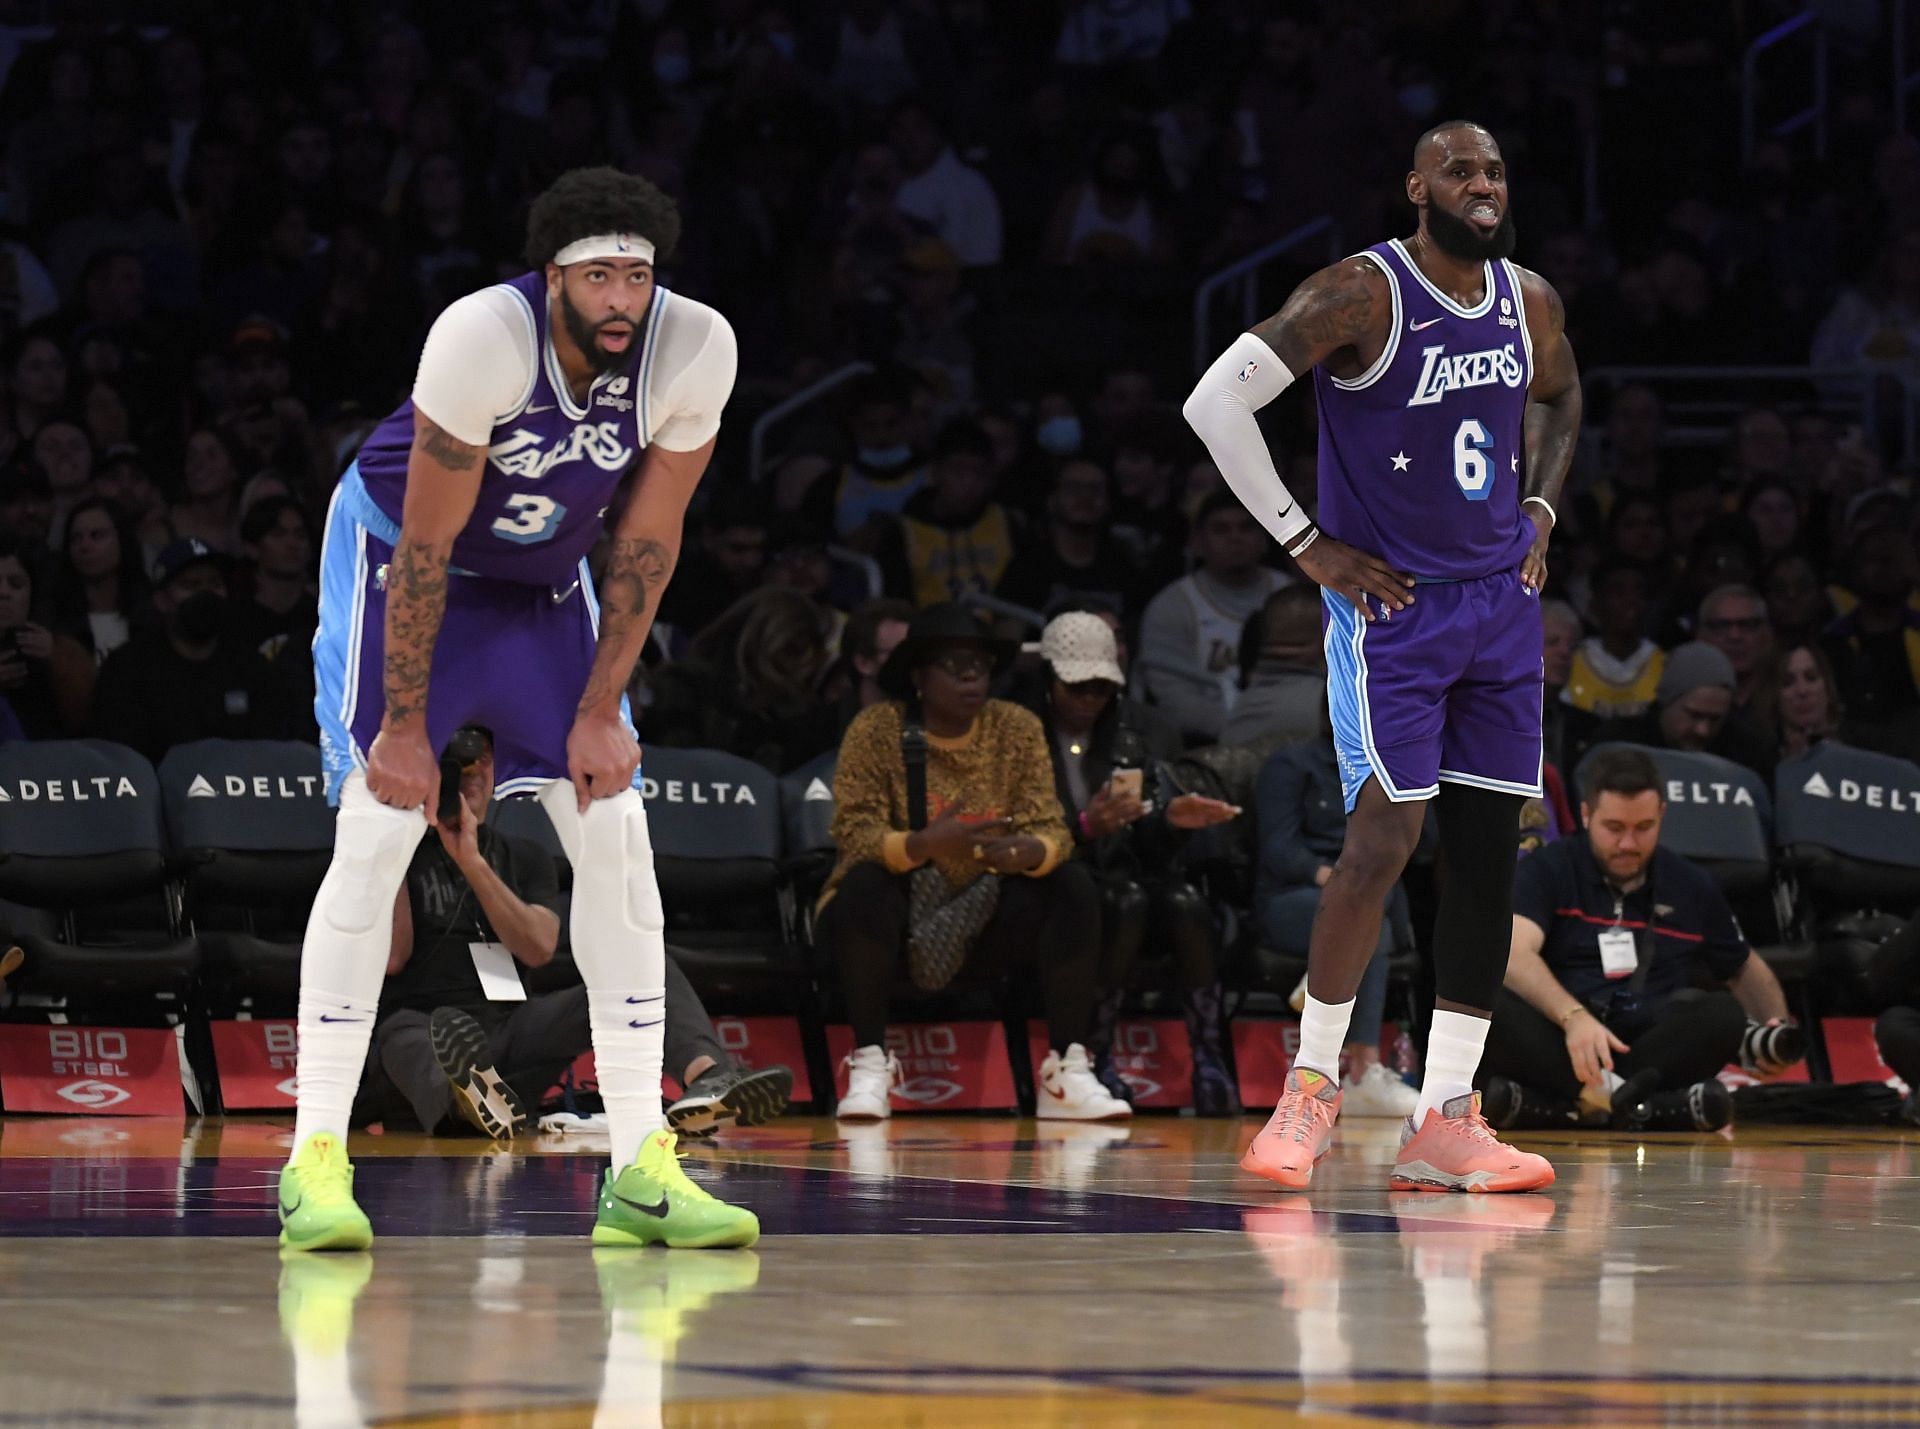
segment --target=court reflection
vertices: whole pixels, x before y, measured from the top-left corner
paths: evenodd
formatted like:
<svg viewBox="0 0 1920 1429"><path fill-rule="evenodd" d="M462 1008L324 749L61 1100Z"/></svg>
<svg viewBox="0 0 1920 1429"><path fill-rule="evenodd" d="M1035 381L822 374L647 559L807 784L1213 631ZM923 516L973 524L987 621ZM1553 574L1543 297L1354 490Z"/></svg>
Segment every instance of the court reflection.
<svg viewBox="0 0 1920 1429"><path fill-rule="evenodd" d="M280 1253L278 1323L291 1357L294 1421L299 1429L351 1429L388 1419L376 1406L431 1404L423 1422L462 1422L465 1415L495 1416L537 1408L541 1422L590 1424L596 1429L655 1429L660 1425L668 1371L701 1315L723 1297L753 1290L762 1268L756 1252L595 1249L589 1254L601 1311L597 1336L564 1303L579 1290L580 1263L508 1252L474 1255L467 1314L438 1303L422 1315L416 1286L409 1283L410 1254L390 1256L392 1274L376 1282L374 1256ZM584 1402L587 1378L561 1401L535 1368L600 1363L597 1396ZM572 1327L563 1341L555 1328L564 1318Z"/></svg>

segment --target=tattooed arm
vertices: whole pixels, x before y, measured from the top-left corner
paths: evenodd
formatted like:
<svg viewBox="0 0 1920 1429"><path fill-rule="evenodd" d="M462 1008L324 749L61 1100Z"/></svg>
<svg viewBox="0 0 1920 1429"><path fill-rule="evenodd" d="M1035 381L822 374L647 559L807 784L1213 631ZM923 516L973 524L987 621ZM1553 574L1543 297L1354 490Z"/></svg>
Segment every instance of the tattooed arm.
<svg viewBox="0 0 1920 1429"><path fill-rule="evenodd" d="M438 787L438 766L426 733L425 714L433 652L445 608L448 559L455 539L471 515L481 481L484 449L456 439L417 408L400 535L387 569L383 679L385 708L381 732L368 756L368 788L381 802L408 809L426 804Z"/></svg>
<svg viewBox="0 0 1920 1429"><path fill-rule="evenodd" d="M656 445L648 449L626 507L615 528L606 569L599 582L600 630L595 658L579 702L568 744L569 767L583 813L593 798L611 796L630 786L640 749L620 718L620 701L643 648L679 553L686 509L713 453L713 438L691 451L671 451Z"/></svg>
<svg viewBox="0 0 1920 1429"><path fill-rule="evenodd" d="M1360 254L1316 272L1299 285L1276 314L1254 327L1251 332L1273 350L1296 379L1321 363L1334 362L1358 374L1374 361L1389 335L1392 302L1387 280L1374 258Z"/></svg>
<svg viewBox="0 0 1920 1429"><path fill-rule="evenodd" d="M1545 555L1580 428L1583 400L1577 363L1565 332L1565 308L1556 291L1546 280L1528 270L1520 269L1524 316L1532 342L1534 367L1524 412L1525 510L1536 526L1536 540L1522 567L1523 584L1536 593L1543 588L1547 573Z"/></svg>
<svg viewBox="0 0 1920 1429"><path fill-rule="evenodd" d="M1206 371L1183 407L1183 414L1207 447L1229 487L1309 578L1349 599L1369 622L1413 603L1412 578L1370 554L1324 535L1282 482L1254 414L1314 366L1324 364L1345 375L1358 375L1374 362L1390 337L1393 308L1387 277L1372 257L1362 254L1319 271L1299 286L1278 313L1242 336Z"/></svg>

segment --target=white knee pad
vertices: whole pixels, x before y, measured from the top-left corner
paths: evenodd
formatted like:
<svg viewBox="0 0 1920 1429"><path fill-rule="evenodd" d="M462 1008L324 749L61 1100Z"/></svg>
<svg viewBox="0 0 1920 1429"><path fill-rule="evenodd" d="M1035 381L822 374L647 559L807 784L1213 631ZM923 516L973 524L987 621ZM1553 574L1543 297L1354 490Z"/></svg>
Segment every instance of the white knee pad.
<svg viewBox="0 0 1920 1429"><path fill-rule="evenodd" d="M333 859L315 907L332 930L351 937L369 933L383 914L390 914L415 848L428 829L422 809L399 809L380 803L366 788L364 777L356 772L344 784L338 815Z"/></svg>
<svg viewBox="0 0 1920 1429"><path fill-rule="evenodd" d="M657 956L664 958L664 913L655 877L644 806L637 792L629 789L616 796L595 800L584 815L578 812L576 791L568 781L556 781L539 795L573 868L572 938L575 960L590 988L609 977L627 983ZM665 970L660 966L646 985L657 983Z"/></svg>

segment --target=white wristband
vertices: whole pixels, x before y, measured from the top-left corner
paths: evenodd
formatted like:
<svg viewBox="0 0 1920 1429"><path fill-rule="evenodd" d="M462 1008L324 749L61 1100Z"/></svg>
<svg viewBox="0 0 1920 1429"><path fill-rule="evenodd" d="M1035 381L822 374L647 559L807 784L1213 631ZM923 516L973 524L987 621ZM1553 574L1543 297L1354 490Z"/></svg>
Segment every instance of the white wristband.
<svg viewBox="0 0 1920 1429"><path fill-rule="evenodd" d="M1294 545L1314 524L1283 484L1253 414L1292 384L1294 376L1266 343L1252 333L1243 333L1205 372L1183 406L1183 415L1204 443L1225 480L1256 520L1285 548Z"/></svg>
<svg viewBox="0 0 1920 1429"><path fill-rule="evenodd" d="M1551 504L1543 497L1535 495L1524 498L1521 504L1537 503L1545 509L1550 519L1557 525L1557 514Z"/></svg>

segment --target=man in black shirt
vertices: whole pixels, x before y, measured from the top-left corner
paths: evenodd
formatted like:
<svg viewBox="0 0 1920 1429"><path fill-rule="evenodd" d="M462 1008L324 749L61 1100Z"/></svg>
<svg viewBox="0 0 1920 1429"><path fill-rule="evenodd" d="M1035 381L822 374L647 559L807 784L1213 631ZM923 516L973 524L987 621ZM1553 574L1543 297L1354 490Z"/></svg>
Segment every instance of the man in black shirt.
<svg viewBox="0 0 1920 1429"><path fill-rule="evenodd" d="M591 1045L588 999L582 984L539 994L526 988L526 974L553 961L566 926L555 860L536 843L499 834L485 822L494 786L492 735L480 726L466 726L449 744L458 750L464 736L477 735L480 752L462 761L460 810L454 819L434 822L437 838L421 841L396 902L392 944L361 1104L368 1119L389 1116L395 1097L405 1102L421 1129L432 1132L453 1114L495 1139L510 1137L521 1129L548 1087ZM692 987L670 956L667 963L665 1066L686 1089L667 1114L679 1133L700 1137L726 1119L751 1126L785 1109L792 1078L788 1068L743 1069L722 1047Z"/></svg>
<svg viewBox="0 0 1920 1429"><path fill-rule="evenodd" d="M1617 1125L1650 1130L1718 1129L1731 1118L1731 1100L1715 1074L1738 1056L1749 1018L1774 1025L1788 1021L1784 994L1769 967L1749 948L1722 894L1703 870L1657 844L1665 805L1659 771L1644 750L1619 748L1593 758L1585 774L1582 811L1587 833L1548 846L1521 861L1516 876L1513 934L1504 989L1494 1011L1486 1055L1485 1115L1497 1127L1576 1124L1582 1112L1609 1112ZM1695 985L1704 974L1726 989L1702 992Z"/></svg>
<svg viewBox="0 0 1920 1429"><path fill-rule="evenodd" d="M1110 534L1111 499L1108 473L1098 463L1080 456L1063 460L1055 472L1047 501L1045 526L1014 557L995 588L995 596L1041 613L1051 613L1061 601L1076 596L1097 597L1128 621L1138 617L1145 598L1140 570Z"/></svg>
<svg viewBox="0 0 1920 1429"><path fill-rule="evenodd" d="M98 736L130 746L156 763L174 744L205 738L258 739L313 738L312 710L300 708L295 683L233 633L227 582L228 560L195 538L183 538L168 545L156 560L154 604L164 623L157 629L138 631L130 642L112 653L102 667L93 702Z"/></svg>

